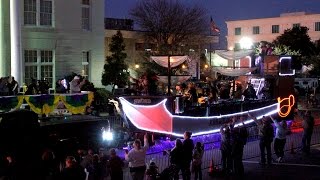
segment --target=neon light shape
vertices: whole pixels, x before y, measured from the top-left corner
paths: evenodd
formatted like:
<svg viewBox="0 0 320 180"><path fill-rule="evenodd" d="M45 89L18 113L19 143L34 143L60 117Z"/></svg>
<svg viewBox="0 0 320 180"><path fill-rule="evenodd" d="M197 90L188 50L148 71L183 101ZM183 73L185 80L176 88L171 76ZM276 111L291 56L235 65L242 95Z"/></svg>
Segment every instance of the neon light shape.
<svg viewBox="0 0 320 180"><path fill-rule="evenodd" d="M283 75L280 71L279 69L279 76L291 76L295 75L295 70L293 70L295 69L291 70L291 73L284 74ZM290 57L281 57L279 60L279 64L281 67L281 61L285 60L289 60L291 65L292 58Z"/></svg>
<svg viewBox="0 0 320 180"><path fill-rule="evenodd" d="M283 98L282 100L279 96L277 99L280 107L279 110L279 112L278 113L280 117L287 117L291 111L292 108L295 103L295 99L293 95L291 95L287 98ZM283 112L284 111L286 112Z"/></svg>
<svg viewBox="0 0 320 180"><path fill-rule="evenodd" d="M193 136L205 135L206 134L216 133L220 131L220 124L218 124L214 127L211 127L207 124L209 120L214 120L247 114L247 112L241 112L223 115L218 116L200 117L186 116L172 115L168 110L165 105L167 99L162 100L160 103L153 105L136 105L131 103L122 97L119 98L122 105L123 112L133 125L139 129L153 132L172 135L180 137L183 137L183 133L181 133L181 128L185 130L184 128L189 128L193 132ZM262 111L270 109L270 110L256 117L260 120L263 116L267 116L278 113L279 109L279 102L271 105L255 109L249 111L252 112L257 112ZM196 124L202 125L206 125L207 130L203 129L200 131L192 130L192 123L194 124L196 120ZM180 132L174 132L174 123L182 123L183 127L178 127L180 128ZM245 125L253 122L252 118L251 119L244 120ZM243 124L236 124L236 126L240 126Z"/></svg>

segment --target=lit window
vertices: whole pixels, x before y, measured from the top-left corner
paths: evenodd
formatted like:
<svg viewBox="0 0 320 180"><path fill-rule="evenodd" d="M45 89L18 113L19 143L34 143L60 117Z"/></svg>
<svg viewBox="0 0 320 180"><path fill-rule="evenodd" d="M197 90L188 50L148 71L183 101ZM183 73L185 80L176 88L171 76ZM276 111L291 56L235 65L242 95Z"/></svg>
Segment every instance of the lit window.
<svg viewBox="0 0 320 180"><path fill-rule="evenodd" d="M25 69L25 81L26 85L31 83L31 79L44 80L44 79L48 81L51 86L53 85L53 80L54 82L53 75L54 66L53 63L53 51L49 50L26 50L24 51Z"/></svg>
<svg viewBox="0 0 320 180"><path fill-rule="evenodd" d="M278 33L279 33L279 25L272 25L272 32L273 34Z"/></svg>
<svg viewBox="0 0 320 180"><path fill-rule="evenodd" d="M90 51L83 51L82 54L82 66L83 64L82 76L87 77L89 76L89 71L90 55Z"/></svg>

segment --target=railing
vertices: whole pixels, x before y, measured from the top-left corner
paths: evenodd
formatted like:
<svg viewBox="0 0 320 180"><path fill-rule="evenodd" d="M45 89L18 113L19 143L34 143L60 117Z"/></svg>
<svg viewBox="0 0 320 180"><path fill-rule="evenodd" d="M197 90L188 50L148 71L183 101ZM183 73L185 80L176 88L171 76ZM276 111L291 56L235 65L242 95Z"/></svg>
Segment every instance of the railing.
<svg viewBox="0 0 320 180"><path fill-rule="evenodd" d="M214 165L220 165L221 161L221 156L219 148L219 141L214 141L216 142L206 143L205 146L205 150L206 148L203 158L203 163L202 168L207 169L210 165L211 162L213 159ZM260 152L259 145L257 140L258 136L254 134L249 137L249 141L247 143L244 148L244 154L243 159L248 159L260 156ZM285 148L286 152L287 151L291 150L292 148L295 149L300 148L301 144L302 134L303 131L302 128L293 128L292 131L293 133L287 136ZM156 163L159 168L160 172L169 165L169 155L163 155L163 153L156 153L158 154L153 154L147 155L147 159L146 162L150 162L151 159ZM315 126L311 142L311 144L319 144L320 142L320 125L316 125L318 126ZM254 128L254 126L251 127Z"/></svg>

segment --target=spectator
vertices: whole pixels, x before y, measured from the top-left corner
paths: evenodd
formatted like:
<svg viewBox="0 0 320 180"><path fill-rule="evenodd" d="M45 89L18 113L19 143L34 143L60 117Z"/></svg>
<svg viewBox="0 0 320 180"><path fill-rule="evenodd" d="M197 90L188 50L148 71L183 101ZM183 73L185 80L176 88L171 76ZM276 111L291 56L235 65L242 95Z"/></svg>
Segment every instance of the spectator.
<svg viewBox="0 0 320 180"><path fill-rule="evenodd" d="M77 163L74 157L72 156L68 156L66 159L65 164L66 166L62 171L59 179L62 180L84 180L86 179L86 175L84 169L80 166Z"/></svg>
<svg viewBox="0 0 320 180"><path fill-rule="evenodd" d="M124 163L119 156L117 156L115 149L110 149L110 159L108 164L108 168L110 169L111 180L122 180L123 178L123 172L122 168L124 167Z"/></svg>
<svg viewBox="0 0 320 180"><path fill-rule="evenodd" d="M220 129L221 139L220 147L221 155L222 170L224 173L228 173L230 172L232 168L231 169L232 164L231 163L231 132L230 128L228 124L224 124Z"/></svg>
<svg viewBox="0 0 320 180"><path fill-rule="evenodd" d="M202 142L198 142L197 141L196 146L193 152L193 158L192 165L193 171L195 174L195 175L194 179L197 180L199 176L199 180L202 180L202 172L201 167L202 163L202 159L204 152L204 148L202 144L200 143Z"/></svg>
<svg viewBox="0 0 320 180"><path fill-rule="evenodd" d="M81 92L81 88L84 83L84 79L81 83L80 81L80 77L79 76L75 76L71 82L70 83L70 92L73 93L79 93Z"/></svg>
<svg viewBox="0 0 320 180"><path fill-rule="evenodd" d="M248 133L247 129L243 121L243 117L240 117L240 119L241 125L238 126L232 129L231 134L233 140L231 145L232 147L232 152L231 152L233 164L233 168L234 172L237 176L242 177L244 174L244 168L242 160L243 158L243 150L245 145L247 141ZM233 126L236 122L236 118L234 118L233 121Z"/></svg>
<svg viewBox="0 0 320 180"><path fill-rule="evenodd" d="M62 83L62 79L59 79L56 83L56 93L66 93L67 91L67 90L63 84Z"/></svg>
<svg viewBox="0 0 320 180"><path fill-rule="evenodd" d="M25 95L34 95L38 93L38 88L36 79L31 78L31 84L28 85L27 90L25 93Z"/></svg>
<svg viewBox="0 0 320 180"><path fill-rule="evenodd" d="M17 95L18 93L19 86L17 80L16 82L13 76L10 76L8 80L9 95Z"/></svg>
<svg viewBox="0 0 320 180"><path fill-rule="evenodd" d="M181 168L182 172L183 180L190 180L191 176L190 167L191 162L193 158L192 158L194 146L193 140L191 138L192 133L188 131L187 130L184 134L183 148L184 156L184 161Z"/></svg>
<svg viewBox="0 0 320 180"><path fill-rule="evenodd" d="M258 121L257 118L248 113L248 116L254 120L258 127L259 131L259 137L260 141L259 143L261 155L261 165L266 165L265 150L266 148L267 154L267 161L268 165L271 165L272 163L271 142L272 143L274 135L274 130L272 125L268 119L264 116L263 115L262 120Z"/></svg>
<svg viewBox="0 0 320 180"><path fill-rule="evenodd" d="M304 130L303 132L302 143L302 151L308 155L310 154L311 137L312 137L314 125L315 123L314 118L311 113L310 111L306 111L304 116L303 119L302 125Z"/></svg>
<svg viewBox="0 0 320 180"><path fill-rule="evenodd" d="M276 134L274 144L274 150L277 157L278 157L277 160L278 163L282 162L284 155L284 149L286 141L287 128L287 124L285 120L281 121L281 123L280 123L271 116L270 117L274 123L277 129L276 130Z"/></svg>
<svg viewBox="0 0 320 180"><path fill-rule="evenodd" d="M177 138L175 142L175 147L171 150L170 155L170 164L175 166L174 178L175 180L179 180L179 171L181 170L183 163L184 159L183 152L183 144L181 140L182 139Z"/></svg>
<svg viewBox="0 0 320 180"><path fill-rule="evenodd" d="M129 151L130 152L126 151L125 158L129 163L130 172L133 180L143 180L146 169L146 164L145 160L146 156L146 152L149 146L148 141L147 134L145 134L144 137L144 145L142 148L141 141L138 139L137 138L134 142L133 146L134 148Z"/></svg>

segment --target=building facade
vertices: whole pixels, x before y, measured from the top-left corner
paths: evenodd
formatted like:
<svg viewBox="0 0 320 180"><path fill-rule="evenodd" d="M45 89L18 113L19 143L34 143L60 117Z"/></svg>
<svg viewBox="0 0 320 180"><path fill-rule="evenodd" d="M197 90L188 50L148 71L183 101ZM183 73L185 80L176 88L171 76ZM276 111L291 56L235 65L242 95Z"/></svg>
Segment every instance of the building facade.
<svg viewBox="0 0 320 180"><path fill-rule="evenodd" d="M0 0L0 77L12 75L20 84L24 83L28 84L32 78L40 80L47 79L53 88L56 80L72 73L80 74L86 77L97 86L101 86L101 74L102 74L105 56L104 47L104 0L24 0Z"/></svg>
<svg viewBox="0 0 320 180"><path fill-rule="evenodd" d="M251 38L253 42L257 42L264 41L271 42L274 40L286 30L296 26L305 26L309 28L309 32L308 33L312 41L320 40L320 14L308 14L304 12L298 12L294 13L284 13L277 17L270 18L252 19L244 20L228 21L226 22L228 31L227 40L228 48L233 48L240 49L240 38L245 37Z"/></svg>

